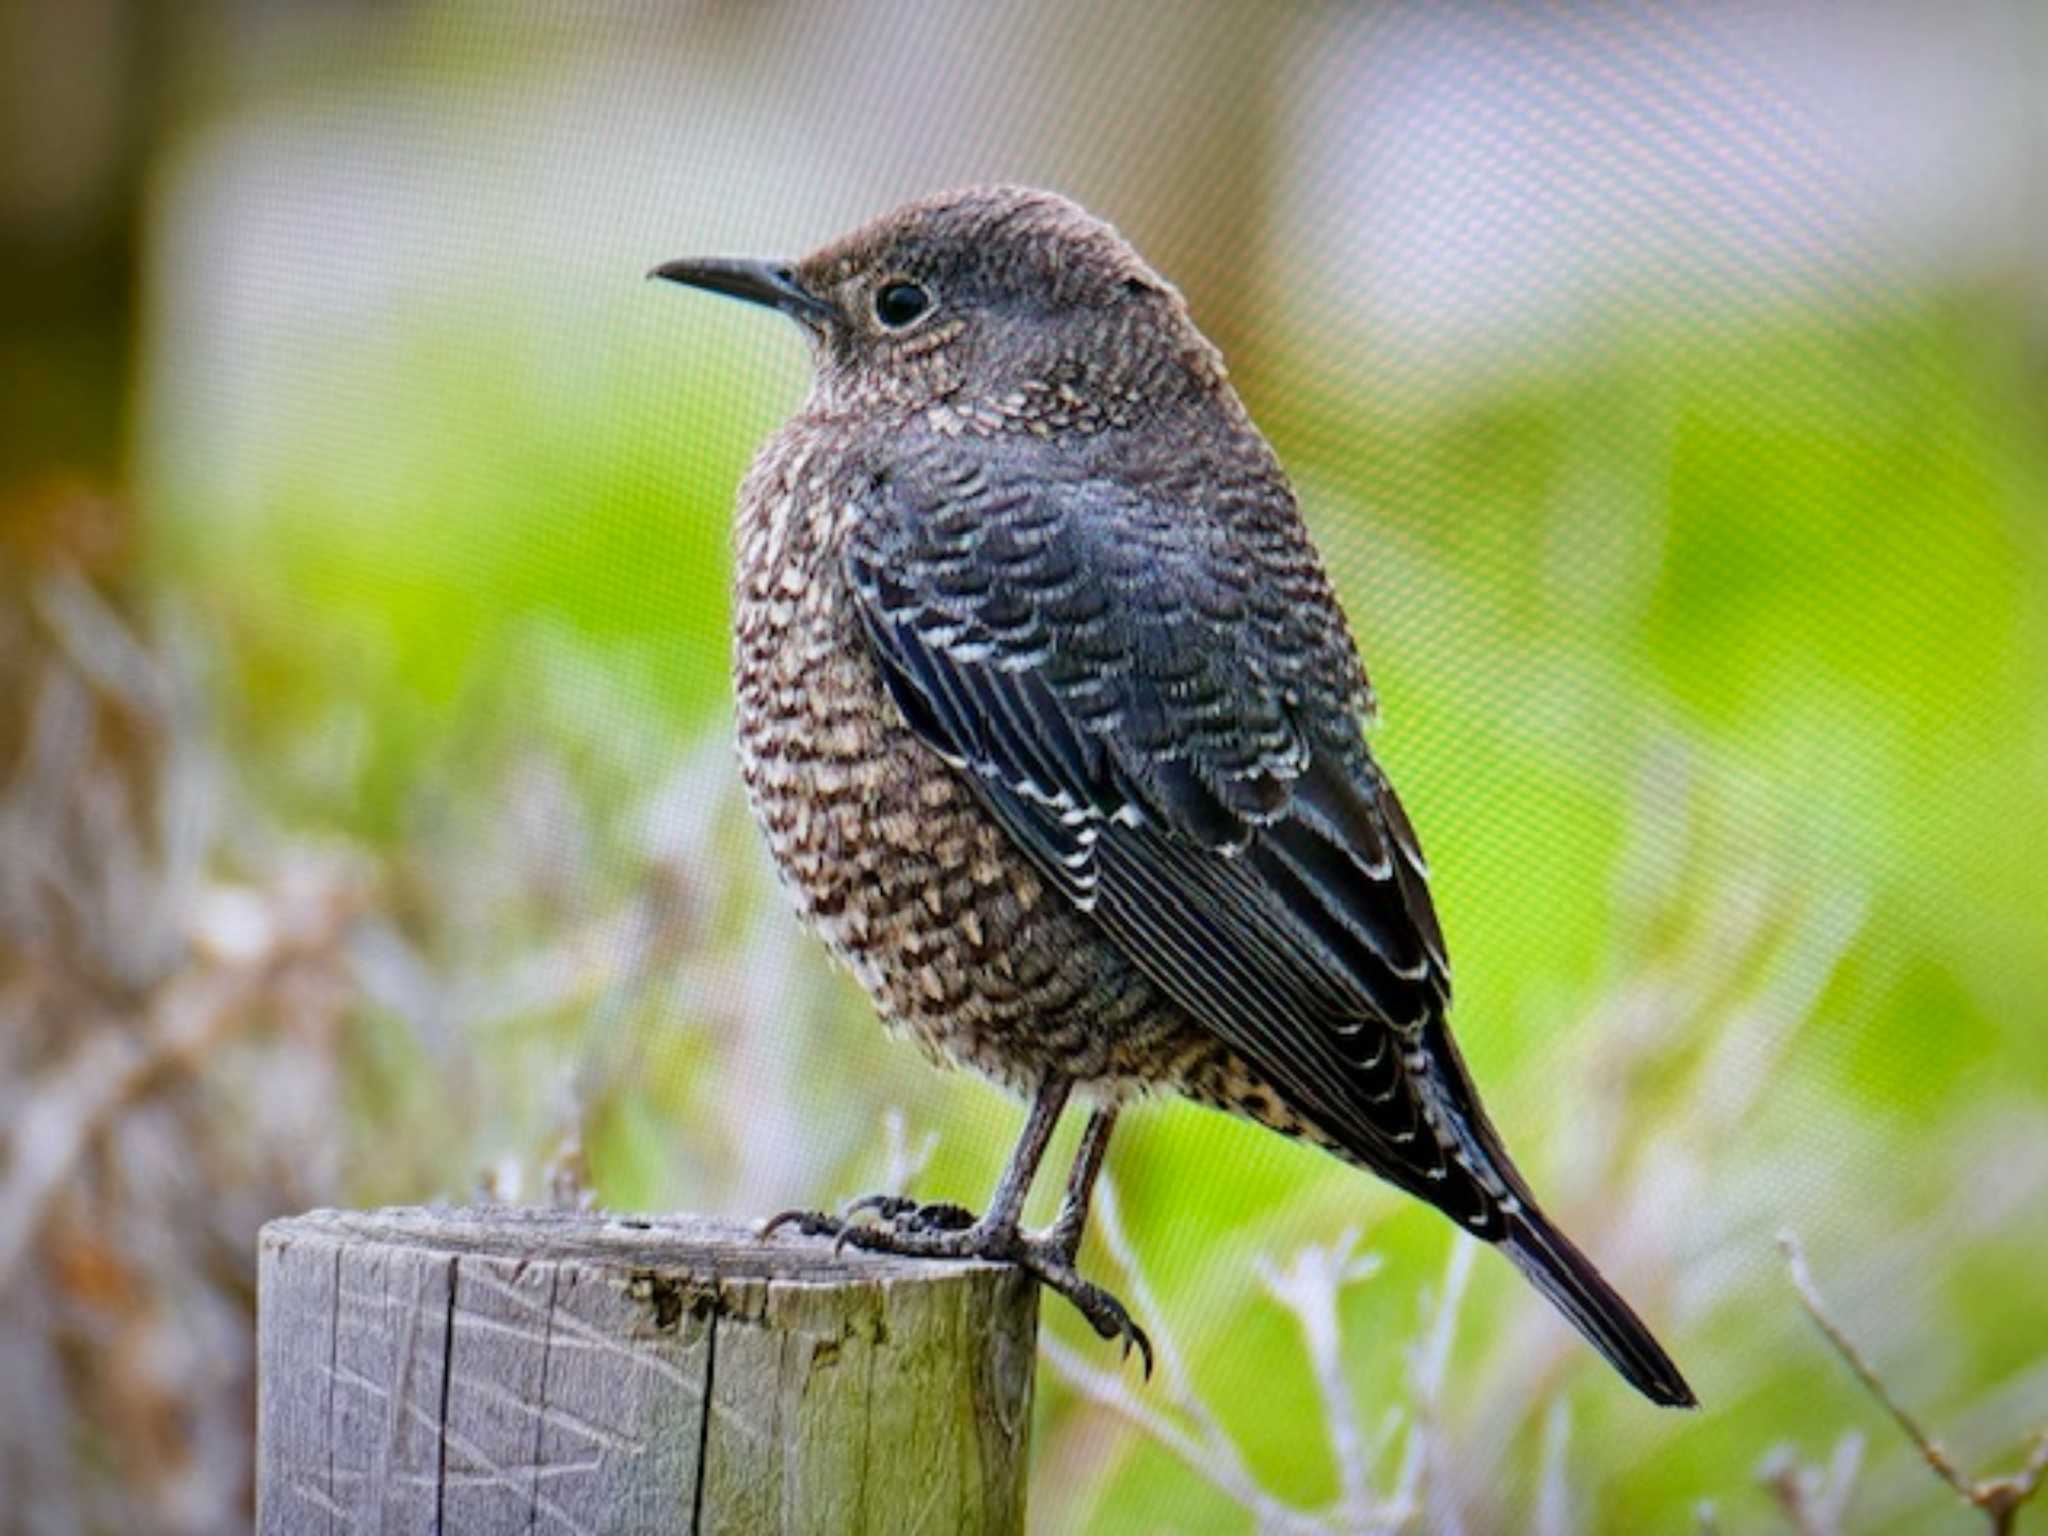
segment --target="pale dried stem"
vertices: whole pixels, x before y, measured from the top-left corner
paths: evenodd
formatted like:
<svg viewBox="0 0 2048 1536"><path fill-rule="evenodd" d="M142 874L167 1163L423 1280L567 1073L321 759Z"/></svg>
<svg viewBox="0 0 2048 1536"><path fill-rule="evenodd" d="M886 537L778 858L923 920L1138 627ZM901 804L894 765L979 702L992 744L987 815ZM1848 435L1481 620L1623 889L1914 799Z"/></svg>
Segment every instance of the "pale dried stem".
<svg viewBox="0 0 2048 1536"><path fill-rule="evenodd" d="M1259 1530L1299 1536L1390 1536L1414 1517L1416 1473L1408 1473L1409 1491L1378 1502L1372 1494L1371 1472L1403 1420L1398 1409L1391 1409L1368 1442L1341 1368L1342 1345L1338 1298L1343 1288L1376 1272L1378 1260L1356 1251L1357 1234L1347 1231L1332 1245L1303 1248L1285 1267L1261 1260L1258 1268L1271 1296L1297 1319L1312 1362L1340 1484L1339 1500L1323 1512L1298 1509L1260 1485L1235 1442L1191 1387L1179 1341L1161 1311L1123 1225L1113 1182L1104 1178L1096 1195L1097 1231L1124 1278L1129 1298L1151 1328L1158 1368L1155 1389L1141 1393L1118 1371L1095 1365L1048 1334L1042 1345L1048 1364L1075 1391L1149 1437L1250 1514ZM1427 1338L1413 1352L1413 1379L1440 1391L1452 1323L1470 1261L1464 1243L1456 1251ZM1423 1416L1410 1414L1408 1462L1420 1460L1424 1447L1417 1434Z"/></svg>
<svg viewBox="0 0 2048 1536"><path fill-rule="evenodd" d="M1152 1341L1159 1385L1169 1403L1192 1422L1209 1453L1221 1458L1221 1469L1232 1481L1255 1487L1239 1452L1205 1403L1192 1389L1183 1352L1121 1222L1120 1202L1114 1181L1105 1173L1097 1184L1093 1207L1096 1229L1117 1267L1126 1276L1129 1302L1137 1315L1146 1319Z"/></svg>
<svg viewBox="0 0 2048 1536"><path fill-rule="evenodd" d="M1878 1372L1834 1319L1811 1274L1803 1249L1795 1233L1781 1232L1779 1240L1791 1280L1803 1306L1821 1332L1867 1390L1881 1404L1918 1451L1924 1463L1966 1503L1982 1512L1995 1536L2005 1536L2013 1530L2018 1511L2036 1494L2048 1472L2048 1426L2038 1431L2027 1460L2019 1473L2007 1478L1973 1479L1962 1471L1912 1413L1896 1399Z"/></svg>
<svg viewBox="0 0 2048 1536"><path fill-rule="evenodd" d="M1917 1448L1928 1466L1963 1498L1971 1497L1970 1483L1914 1417L1897 1400L1845 1331L1834 1321L1811 1276L1803 1249L1795 1235L1788 1231L1779 1234L1779 1246L1786 1259L1789 1275L1805 1309L1831 1345Z"/></svg>
<svg viewBox="0 0 2048 1536"><path fill-rule="evenodd" d="M1340 1480L1339 1510L1363 1517L1371 1503L1369 1455L1351 1390L1343 1374L1339 1301L1343 1288L1376 1274L1381 1264L1375 1255L1357 1253L1358 1231L1347 1228L1332 1245L1305 1245L1284 1270L1261 1255L1255 1266L1269 1294L1296 1317L1315 1377L1331 1452Z"/></svg>
<svg viewBox="0 0 2048 1536"><path fill-rule="evenodd" d="M905 1195L926 1169L937 1146L937 1131L926 1131L913 1148L910 1142L902 1109L891 1106L884 1113L885 1156L886 1160L882 1192L900 1196Z"/></svg>
<svg viewBox="0 0 2048 1536"><path fill-rule="evenodd" d="M1323 1522L1276 1500L1252 1479L1232 1445L1220 1445L1207 1434L1189 1431L1147 1399L1139 1396L1121 1373L1087 1363L1079 1353L1049 1334L1042 1336L1041 1347L1048 1364L1080 1395L1111 1412L1153 1440L1251 1514L1262 1531L1320 1533L1327 1529ZM1152 1333L1156 1349L1159 1333Z"/></svg>
<svg viewBox="0 0 2048 1536"><path fill-rule="evenodd" d="M1409 1383L1413 1407L1409 1433L1391 1505L1403 1512L1423 1509L1431 1481L1441 1482L1447 1464L1439 1433L1443 1385L1458 1316L1478 1245L1461 1232L1454 1238L1444 1280L1433 1307L1431 1323L1422 1341L1409 1350ZM1455 1517L1436 1509L1439 1529L1457 1530Z"/></svg>
<svg viewBox="0 0 2048 1536"><path fill-rule="evenodd" d="M1566 1464L1570 1433L1570 1414L1568 1406L1562 1398L1552 1400L1545 1417L1536 1518L1537 1536L1569 1536L1575 1527L1572 1516L1572 1499L1566 1471Z"/></svg>

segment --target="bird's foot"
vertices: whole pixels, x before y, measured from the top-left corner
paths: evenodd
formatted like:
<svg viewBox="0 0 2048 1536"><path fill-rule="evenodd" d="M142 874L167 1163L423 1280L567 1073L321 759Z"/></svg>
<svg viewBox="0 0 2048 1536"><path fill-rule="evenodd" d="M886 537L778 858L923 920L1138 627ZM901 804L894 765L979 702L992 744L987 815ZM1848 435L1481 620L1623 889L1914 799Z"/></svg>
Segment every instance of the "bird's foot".
<svg viewBox="0 0 2048 1536"><path fill-rule="evenodd" d="M845 1247L909 1257L992 1261L1018 1265L1048 1289L1066 1298L1104 1340L1121 1341L1124 1355L1137 1348L1148 1380L1154 1364L1149 1338L1116 1296L1081 1277L1075 1265L1078 1231L1058 1227L1041 1235L1027 1235L1013 1226L994 1226L953 1203L922 1204L899 1196L876 1195L850 1202L842 1216L803 1210L783 1212L763 1225L762 1236L789 1224L805 1235L833 1237L835 1250ZM873 1224L853 1219L867 1212L881 1218Z"/></svg>
<svg viewBox="0 0 2048 1536"><path fill-rule="evenodd" d="M945 1202L922 1203L898 1195L872 1194L849 1202L838 1215L803 1209L786 1210L768 1219L758 1229L763 1238L784 1226L792 1226L805 1236L829 1236L835 1238L835 1247L848 1245L855 1231L909 1236L959 1233L975 1226L975 1214L956 1204ZM867 1212L879 1217L879 1225L859 1225L856 1219ZM935 1251L934 1256L949 1256Z"/></svg>

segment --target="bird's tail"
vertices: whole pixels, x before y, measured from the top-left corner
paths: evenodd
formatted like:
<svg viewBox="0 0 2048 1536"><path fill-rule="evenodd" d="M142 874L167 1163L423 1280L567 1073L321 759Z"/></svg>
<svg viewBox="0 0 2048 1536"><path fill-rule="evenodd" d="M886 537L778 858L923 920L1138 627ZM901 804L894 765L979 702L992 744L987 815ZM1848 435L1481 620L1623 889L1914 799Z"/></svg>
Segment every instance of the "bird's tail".
<svg viewBox="0 0 2048 1536"><path fill-rule="evenodd" d="M1680 1371L1644 1323L1589 1259L1532 1204L1525 1203L1506 1218L1500 1247L1530 1281L1629 1382L1653 1402L1663 1406L1696 1407L1697 1399Z"/></svg>
<svg viewBox="0 0 2048 1536"><path fill-rule="evenodd" d="M1541 1211L1477 1098L1458 1048L1439 1017L1424 1032L1424 1052L1433 1069L1416 1081L1434 1125L1449 1138L1487 1200L1486 1220L1470 1222L1475 1233L1496 1242L1524 1275L1635 1388L1659 1406L1696 1407L1698 1401L1682 1374L1642 1320L1585 1255Z"/></svg>

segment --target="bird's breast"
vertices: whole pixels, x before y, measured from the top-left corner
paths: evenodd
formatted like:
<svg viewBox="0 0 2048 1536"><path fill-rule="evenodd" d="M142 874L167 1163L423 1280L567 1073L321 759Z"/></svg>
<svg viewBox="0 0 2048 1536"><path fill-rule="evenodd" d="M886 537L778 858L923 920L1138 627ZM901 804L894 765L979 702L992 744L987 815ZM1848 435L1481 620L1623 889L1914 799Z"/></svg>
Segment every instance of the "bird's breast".
<svg viewBox="0 0 2048 1536"><path fill-rule="evenodd" d="M738 752L749 801L793 904L865 985L886 1020L905 1026L929 1048L1014 1084L1032 1081L1052 1063L1084 1079L1118 1073L1120 1060L1161 1028L1148 988L1100 940L1090 921L1044 884L962 777L912 732L887 690L866 641L839 555L847 497L801 455L770 452L743 488L738 541L734 662Z"/></svg>
<svg viewBox="0 0 2048 1536"><path fill-rule="evenodd" d="M952 770L909 732L867 649L838 554L840 506L827 476L811 475L801 458L750 478L742 507L735 613L734 666L738 749L750 804L796 907L865 983L886 1014L927 1034L967 1010L990 948L1042 903L1046 894Z"/></svg>

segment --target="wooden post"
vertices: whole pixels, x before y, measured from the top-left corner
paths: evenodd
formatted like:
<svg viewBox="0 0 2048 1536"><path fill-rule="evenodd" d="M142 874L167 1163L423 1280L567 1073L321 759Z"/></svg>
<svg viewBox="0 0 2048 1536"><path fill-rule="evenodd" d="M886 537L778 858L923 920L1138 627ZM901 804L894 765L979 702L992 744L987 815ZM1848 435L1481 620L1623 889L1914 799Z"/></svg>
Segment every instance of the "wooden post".
<svg viewBox="0 0 2048 1536"><path fill-rule="evenodd" d="M1036 1286L1010 1268L831 1252L829 1241L780 1235L764 1242L743 1226L691 1217L646 1219L523 1208L317 1213L270 1222L261 1232L259 1285L258 1528L262 1533L348 1533L1021 1532L1037 1314Z"/></svg>

